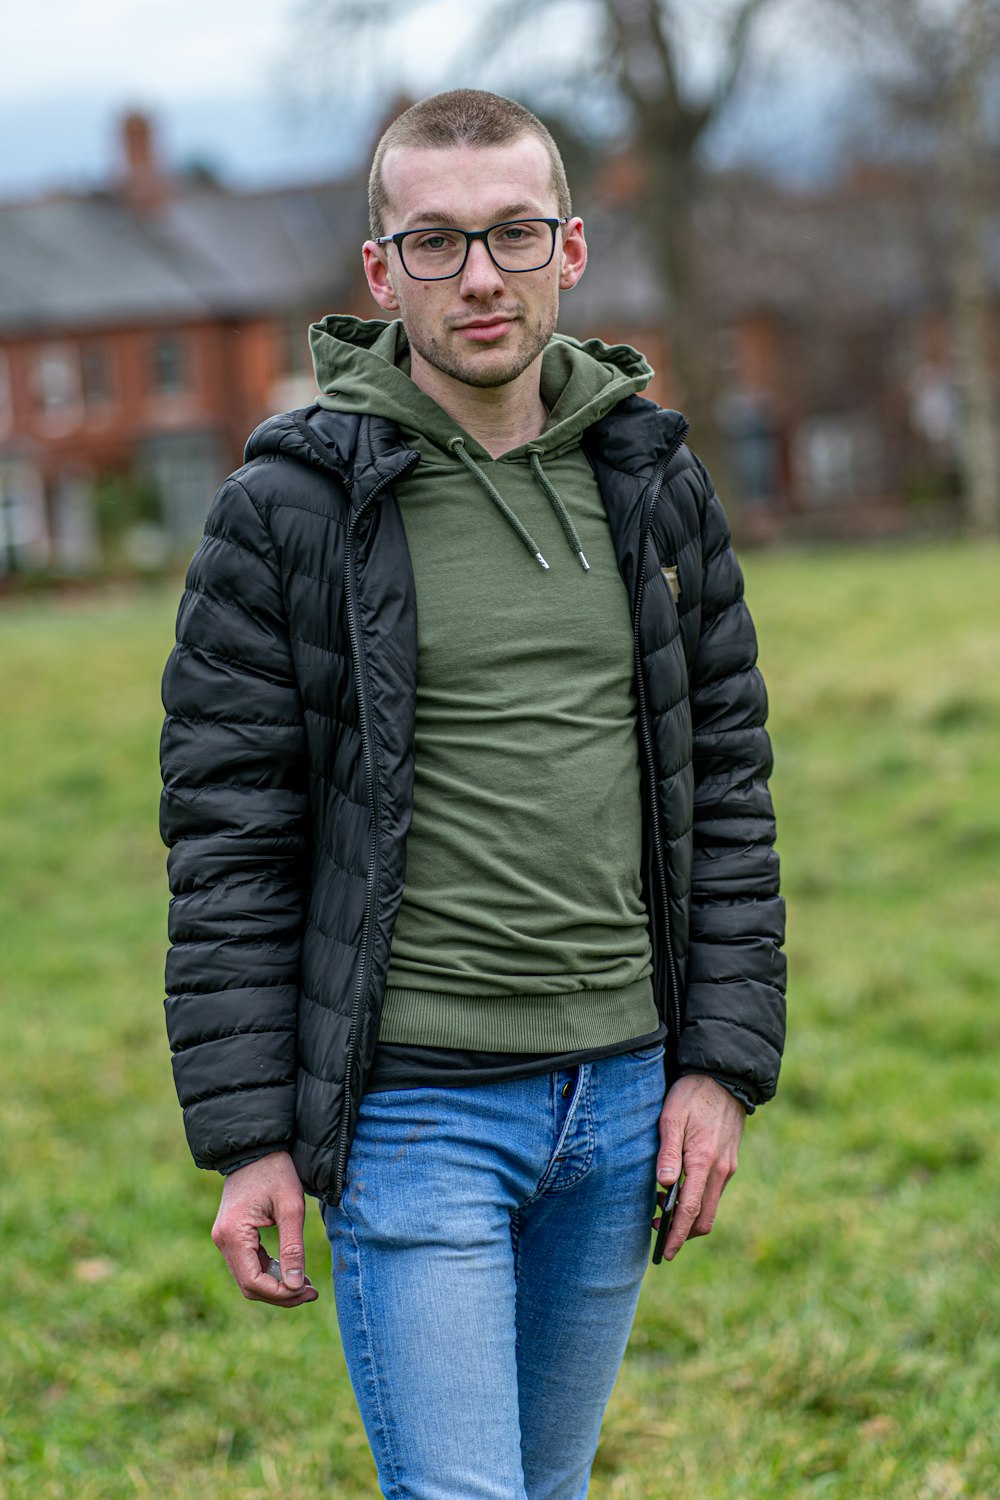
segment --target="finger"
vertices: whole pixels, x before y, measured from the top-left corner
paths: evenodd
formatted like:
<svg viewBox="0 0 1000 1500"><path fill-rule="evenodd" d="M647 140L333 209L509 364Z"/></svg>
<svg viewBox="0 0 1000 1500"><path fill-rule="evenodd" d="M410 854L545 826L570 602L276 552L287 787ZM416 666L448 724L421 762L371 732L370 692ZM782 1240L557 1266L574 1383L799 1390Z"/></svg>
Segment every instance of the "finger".
<svg viewBox="0 0 1000 1500"><path fill-rule="evenodd" d="M265 1247L260 1246L258 1251L259 1273L241 1289L248 1299L265 1302L275 1306L292 1307L317 1299L318 1293L306 1277L298 1289L288 1287L282 1278L279 1262L270 1256Z"/></svg>
<svg viewBox="0 0 1000 1500"><path fill-rule="evenodd" d="M664 1259L671 1260L688 1238L692 1227L700 1212L707 1175L705 1170L688 1164L687 1174L681 1187L673 1222L667 1238L664 1250Z"/></svg>
<svg viewBox="0 0 1000 1500"><path fill-rule="evenodd" d="M297 1289L290 1288L268 1273L269 1255L261 1244L256 1226L250 1222L238 1222L234 1224L220 1217L213 1229L212 1236L243 1296L248 1300L257 1300L280 1306L295 1306L304 1301L316 1300L318 1293L307 1283Z"/></svg>
<svg viewBox="0 0 1000 1500"><path fill-rule="evenodd" d="M227 1221L220 1214L212 1230L213 1241L222 1254L235 1281L246 1296L246 1288L259 1278L262 1269L260 1240L257 1226L247 1220Z"/></svg>
<svg viewBox="0 0 1000 1500"><path fill-rule="evenodd" d="M690 1232L690 1237L708 1235L713 1227L723 1191L733 1175L733 1170L717 1162L708 1179L699 1214Z"/></svg>
<svg viewBox="0 0 1000 1500"><path fill-rule="evenodd" d="M290 1200L284 1200L277 1205L276 1215L279 1240L279 1253L281 1280L292 1291L301 1290L305 1280L305 1257L303 1235L305 1209L304 1198L301 1193Z"/></svg>
<svg viewBox="0 0 1000 1500"><path fill-rule="evenodd" d="M262 1256L266 1264L263 1268L269 1279L274 1280L284 1293L294 1292L295 1288L288 1288L282 1273L279 1261L267 1254L266 1250L262 1250ZM298 1290L307 1289L314 1294L306 1300L315 1300L318 1294L309 1277L303 1274L302 1285ZM297 1300L293 1300L286 1295L281 1298L283 1304L290 1305L297 1305Z"/></svg>
<svg viewBox="0 0 1000 1500"><path fill-rule="evenodd" d="M302 1288L294 1293L271 1276L263 1275L257 1281L242 1289L246 1299L261 1302L275 1307L292 1308L317 1300L319 1294L306 1279Z"/></svg>

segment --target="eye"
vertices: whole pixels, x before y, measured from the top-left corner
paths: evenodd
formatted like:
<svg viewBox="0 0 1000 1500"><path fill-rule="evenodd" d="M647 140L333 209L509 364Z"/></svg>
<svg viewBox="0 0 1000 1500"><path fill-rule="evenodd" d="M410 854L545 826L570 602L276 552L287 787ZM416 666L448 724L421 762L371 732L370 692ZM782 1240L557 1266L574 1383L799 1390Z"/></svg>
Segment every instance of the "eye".
<svg viewBox="0 0 1000 1500"><path fill-rule="evenodd" d="M424 253L432 254L445 252L453 250L458 242L456 236L440 230L433 230L413 235L408 242L414 249Z"/></svg>
<svg viewBox="0 0 1000 1500"><path fill-rule="evenodd" d="M518 244L535 237L535 226L520 223L505 226L501 232L501 239L508 244Z"/></svg>

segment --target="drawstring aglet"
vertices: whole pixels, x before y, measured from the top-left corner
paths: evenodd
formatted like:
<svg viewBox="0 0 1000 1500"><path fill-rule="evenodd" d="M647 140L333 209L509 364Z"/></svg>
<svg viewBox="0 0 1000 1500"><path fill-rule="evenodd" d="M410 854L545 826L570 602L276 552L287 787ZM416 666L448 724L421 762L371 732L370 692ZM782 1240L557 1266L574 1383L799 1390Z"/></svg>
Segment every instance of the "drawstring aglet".
<svg viewBox="0 0 1000 1500"><path fill-rule="evenodd" d="M590 566L583 552L579 550L578 554L582 567L584 571L590 571Z"/></svg>
<svg viewBox="0 0 1000 1500"><path fill-rule="evenodd" d="M543 571L547 571L550 570L550 566L541 553L536 551L534 555L536 560Z"/></svg>

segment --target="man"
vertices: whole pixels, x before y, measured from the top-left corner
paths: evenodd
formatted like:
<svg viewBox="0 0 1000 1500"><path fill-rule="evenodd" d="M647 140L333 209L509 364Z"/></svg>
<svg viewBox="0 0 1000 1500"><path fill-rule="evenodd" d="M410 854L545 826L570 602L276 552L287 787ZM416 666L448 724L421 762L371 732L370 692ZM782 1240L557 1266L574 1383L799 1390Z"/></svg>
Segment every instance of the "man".
<svg viewBox="0 0 1000 1500"><path fill-rule="evenodd" d="M711 1229L749 1110L774 1092L782 1040L782 906L777 891L763 685L724 517L704 468L683 445L686 423L637 396L652 372L635 350L556 336L558 301L582 276L588 253L553 140L533 114L495 95L460 89L414 105L382 137L372 166L365 274L388 323L329 317L312 329L318 405L268 421L249 441L246 465L221 487L190 571L165 684L163 829L173 890L167 1017L188 1136L198 1164L227 1173L213 1236L246 1297L292 1308L317 1296L303 1271L303 1189L321 1198L347 1362L386 1495L498 1499L584 1496L602 1418L632 1323L660 1185L684 1179L665 1254ZM278 1224L279 1263L260 1246L259 1228Z"/></svg>

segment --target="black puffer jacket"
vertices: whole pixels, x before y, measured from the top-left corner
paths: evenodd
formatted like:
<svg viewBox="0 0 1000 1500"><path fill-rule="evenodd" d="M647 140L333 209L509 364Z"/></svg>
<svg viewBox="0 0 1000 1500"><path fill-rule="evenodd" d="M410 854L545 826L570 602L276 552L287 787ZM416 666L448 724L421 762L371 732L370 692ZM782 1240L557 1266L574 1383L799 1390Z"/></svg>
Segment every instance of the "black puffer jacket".
<svg viewBox="0 0 1000 1500"><path fill-rule="evenodd" d="M251 437L245 466L221 486L190 569L164 685L162 835L171 850L167 1022L189 1143L199 1166L225 1168L273 1150L290 1149L306 1189L333 1202L341 1194L363 1082L374 1053L394 920L401 899L412 796L416 643L414 583L393 482L418 460L389 420L313 408L270 419ZM774 1092L783 1037L783 915L767 779L771 762L755 639L724 515L701 463L683 445L684 419L633 396L587 430L585 444L604 498L620 566L633 605L646 817L644 892L651 918L656 998L671 1027L670 1068L728 1079L759 1103ZM663 570L677 568L678 604Z"/></svg>

